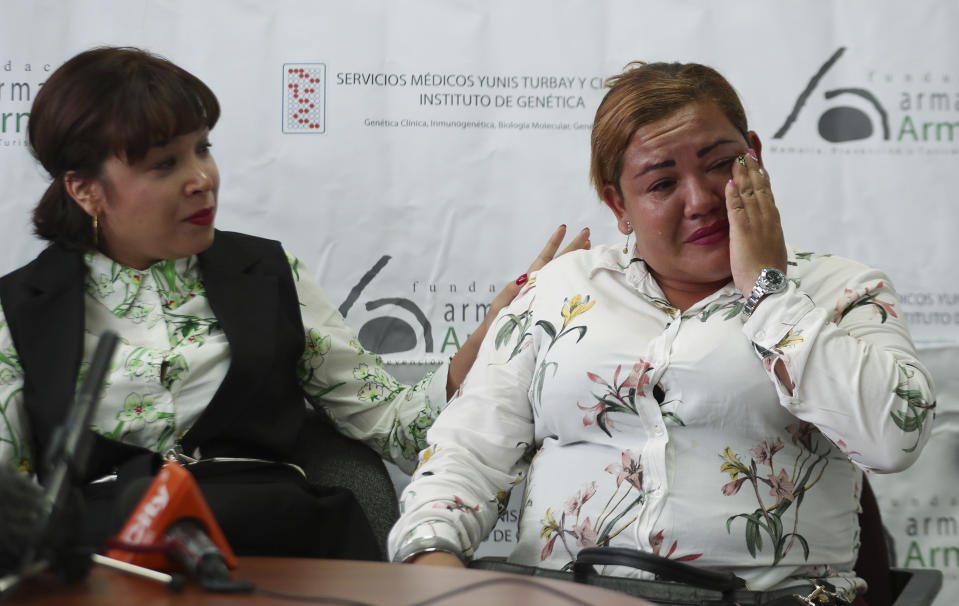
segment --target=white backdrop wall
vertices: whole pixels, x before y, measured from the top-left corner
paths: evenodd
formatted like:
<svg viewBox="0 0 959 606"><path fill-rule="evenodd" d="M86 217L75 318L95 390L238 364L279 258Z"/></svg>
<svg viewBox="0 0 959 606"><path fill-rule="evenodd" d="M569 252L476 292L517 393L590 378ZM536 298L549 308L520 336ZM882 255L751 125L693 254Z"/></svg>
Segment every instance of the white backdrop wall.
<svg viewBox="0 0 959 606"><path fill-rule="evenodd" d="M914 469L890 478L874 478L901 565L943 568L948 580L943 605L959 598L959 492L955 480L959 400L959 248L954 237L959 223L959 37L959 5L950 2L879 0L692 1L599 0L275 0L270 2L211 0L4 0L0 6L0 178L6 194L0 208L0 274L31 260L42 246L32 235L28 215L47 182L24 146L30 103L49 73L72 54L96 45L136 45L164 55L206 81L219 96L224 112L212 138L222 177L217 227L277 238L305 262L365 341L394 364L418 370L452 354L484 313L484 305L505 281L522 271L555 225L591 226L594 242L621 242L610 215L588 184L589 134L603 79L633 60L697 61L717 67L740 91L753 129L759 133L788 240L801 249L845 255L885 269L900 291L902 312L939 384L939 421L933 445Z"/></svg>

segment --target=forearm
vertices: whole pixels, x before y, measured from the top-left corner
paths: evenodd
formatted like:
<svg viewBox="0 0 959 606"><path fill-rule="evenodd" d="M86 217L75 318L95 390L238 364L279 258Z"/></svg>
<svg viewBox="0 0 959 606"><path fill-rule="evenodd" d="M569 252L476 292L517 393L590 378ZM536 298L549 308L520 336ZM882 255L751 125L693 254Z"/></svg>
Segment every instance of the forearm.
<svg viewBox="0 0 959 606"><path fill-rule="evenodd" d="M495 525L500 504L504 503L510 488L524 479L528 466L524 456L535 440L532 411L527 396L535 358L535 347L522 348L514 355L518 345L525 337L523 331L514 330L506 340L494 339L492 333L487 337L461 394L452 400L428 433L429 448L420 453L421 463L401 498L403 514L390 535L390 550L393 557L411 555L410 550L433 542L467 560ZM527 309L530 301L521 297L510 310L519 311Z"/></svg>
<svg viewBox="0 0 959 606"><path fill-rule="evenodd" d="M833 324L827 322L813 343L798 380L793 404L787 407L797 416L814 424L855 462L867 470L881 472L896 472L906 468L914 462L931 434L935 401L933 382L913 351L904 350L894 344L857 339Z"/></svg>
<svg viewBox="0 0 959 606"><path fill-rule="evenodd" d="M444 363L436 373L427 373L422 380L408 385L399 382L384 369L380 356L363 348L356 336L319 287L300 266L296 282L305 332L305 348L297 369L298 378L305 393L314 405L321 407L342 434L365 442L406 471L411 471L416 463L417 453L426 446L426 431L447 401L445 389L447 368Z"/></svg>
<svg viewBox="0 0 959 606"><path fill-rule="evenodd" d="M30 434L27 430L25 419L26 415L23 404L23 394L24 376L7 322L2 310L0 308L0 464L13 466L28 471L34 471L29 445L26 440Z"/></svg>
<svg viewBox="0 0 959 606"><path fill-rule="evenodd" d="M470 335L450 361L447 383L447 398L452 398L465 378L475 361L480 348L487 333L502 309L510 304L526 283L527 278L525 274L521 278L508 284L497 295L492 301L483 320Z"/></svg>
<svg viewBox="0 0 959 606"><path fill-rule="evenodd" d="M852 304L833 313L815 305L809 297L794 288L763 303L744 328L753 341L780 396L780 403L795 416L816 426L854 461L866 469L883 472L897 471L910 466L930 434L934 399L932 380L919 362L905 326L891 309L895 296L882 278L858 282L860 286L845 289L846 293L859 291L869 293L868 304Z"/></svg>
<svg viewBox="0 0 959 606"><path fill-rule="evenodd" d="M502 306L494 310L492 305L485 318L476 329L467 339L450 361L448 370L446 388L447 400L453 397L475 361L481 345L485 336Z"/></svg>

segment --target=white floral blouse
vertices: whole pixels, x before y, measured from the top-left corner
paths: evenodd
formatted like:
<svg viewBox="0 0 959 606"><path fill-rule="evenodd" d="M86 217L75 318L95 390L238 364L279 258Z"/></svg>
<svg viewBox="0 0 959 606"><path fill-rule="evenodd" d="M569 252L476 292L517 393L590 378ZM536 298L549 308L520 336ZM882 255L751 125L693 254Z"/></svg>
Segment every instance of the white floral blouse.
<svg viewBox="0 0 959 606"><path fill-rule="evenodd" d="M858 549L858 502L862 472L894 472L914 462L930 433L935 406L931 378L919 362L888 278L878 271L846 259L789 251L788 290L766 298L745 324L739 319L744 300L732 282L684 312L671 307L643 262L606 246L568 254L547 265L494 323L465 382L427 435L430 445L401 500L402 516L390 536L391 555L429 544L457 545L467 558L491 530L510 487L525 480L518 539L510 561L549 568L564 568L581 548L597 545L628 546L675 559L735 571L754 589L765 589L823 576L851 594L863 583L851 573ZM791 379L793 395L780 384L772 369L782 359Z"/></svg>
<svg viewBox="0 0 959 606"><path fill-rule="evenodd" d="M98 252L84 256L87 264L84 353L78 385L92 356L99 334L110 329L122 336L93 423L95 431L114 439L162 452L191 427L223 381L230 363L230 348L205 295L196 256L160 262L142 271L119 265ZM384 371L380 357L363 349L343 319L301 263L289 257L306 335L298 376L308 397L324 408L342 434L365 441L406 470L412 469L418 452L425 444L425 429L446 402L445 366L413 385L402 385ZM36 453L30 453L22 393L23 373L4 317L0 312L0 461L32 472Z"/></svg>

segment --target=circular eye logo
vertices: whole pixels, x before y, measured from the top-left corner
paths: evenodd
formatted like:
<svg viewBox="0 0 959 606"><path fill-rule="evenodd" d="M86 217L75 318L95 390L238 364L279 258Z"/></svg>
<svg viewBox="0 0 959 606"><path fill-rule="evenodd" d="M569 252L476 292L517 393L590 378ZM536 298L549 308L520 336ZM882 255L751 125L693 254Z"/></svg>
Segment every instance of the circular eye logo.
<svg viewBox="0 0 959 606"><path fill-rule="evenodd" d="M842 143L867 139L873 136L876 131L873 118L868 113L857 107L849 105L838 105L824 111L817 121L817 129L820 136L831 143ZM840 47L820 68L813 76L794 104L792 110L782 125L772 137L780 140L793 126L802 110L826 74L836 63L845 52L846 47ZM875 109L876 121L881 127L883 140L890 140L890 132L887 112L875 96L868 90L861 88L839 88L823 92L825 101L844 96L854 96L864 100Z"/></svg>
<svg viewBox="0 0 959 606"><path fill-rule="evenodd" d="M365 349L382 354L402 353L416 348L421 335L425 353L433 353L434 347L431 324L426 316L414 302L406 298L388 297L365 302L367 312L383 308L385 314L367 320L358 330L357 337L360 343ZM339 308L339 312L345 318L364 290L388 263L392 257L388 255L383 255L352 289ZM405 310L419 326L419 331L405 319L396 314L396 309Z"/></svg>
<svg viewBox="0 0 959 606"><path fill-rule="evenodd" d="M869 138L874 132L873 126L867 115L857 108L844 106L829 109L820 116L818 127L819 134L828 141L835 143Z"/></svg>

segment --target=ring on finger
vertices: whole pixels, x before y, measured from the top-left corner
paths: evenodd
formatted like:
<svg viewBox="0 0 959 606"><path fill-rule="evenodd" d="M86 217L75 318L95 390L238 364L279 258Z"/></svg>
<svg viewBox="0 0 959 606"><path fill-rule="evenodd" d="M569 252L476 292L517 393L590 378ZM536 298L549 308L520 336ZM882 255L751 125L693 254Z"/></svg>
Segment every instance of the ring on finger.
<svg viewBox="0 0 959 606"><path fill-rule="evenodd" d="M745 167L746 165L745 156L743 155L739 155L736 160L740 165Z"/></svg>
<svg viewBox="0 0 959 606"><path fill-rule="evenodd" d="M764 177L768 174L764 171L764 169L760 167L758 170L759 175Z"/></svg>

